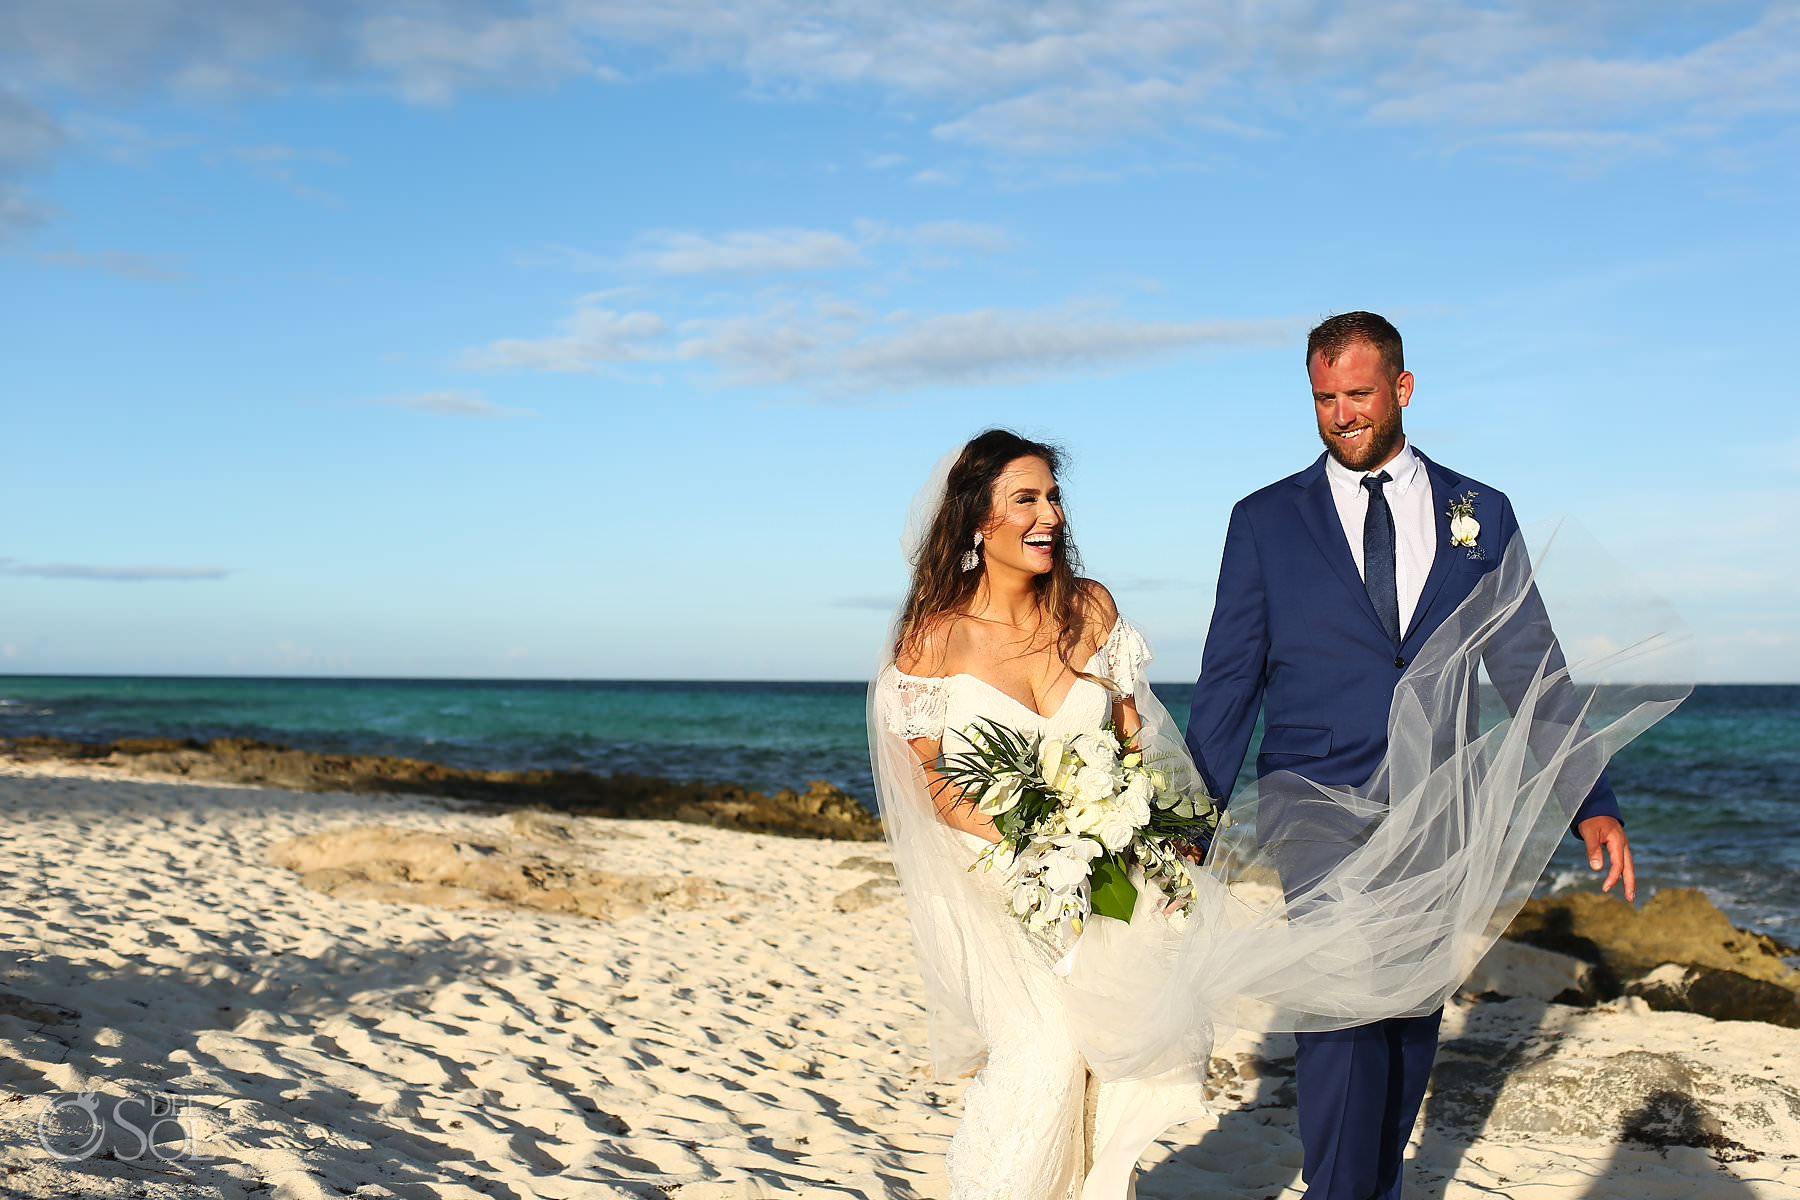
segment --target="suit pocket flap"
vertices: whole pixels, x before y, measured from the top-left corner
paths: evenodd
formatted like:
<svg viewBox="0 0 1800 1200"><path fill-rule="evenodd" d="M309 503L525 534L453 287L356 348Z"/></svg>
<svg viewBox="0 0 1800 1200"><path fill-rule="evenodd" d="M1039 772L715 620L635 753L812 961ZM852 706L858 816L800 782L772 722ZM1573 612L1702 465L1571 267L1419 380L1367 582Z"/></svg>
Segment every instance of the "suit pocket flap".
<svg viewBox="0 0 1800 1200"><path fill-rule="evenodd" d="M1312 757L1324 757L1330 752L1332 739L1330 728L1287 725L1274 725L1267 728L1259 750L1259 754L1285 754Z"/></svg>

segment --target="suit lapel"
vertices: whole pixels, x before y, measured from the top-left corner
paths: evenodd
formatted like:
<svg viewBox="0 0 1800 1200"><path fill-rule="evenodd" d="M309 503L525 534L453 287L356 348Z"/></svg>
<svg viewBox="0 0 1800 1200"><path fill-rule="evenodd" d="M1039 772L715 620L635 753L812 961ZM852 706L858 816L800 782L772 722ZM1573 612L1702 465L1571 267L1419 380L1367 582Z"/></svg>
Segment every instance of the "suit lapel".
<svg viewBox="0 0 1800 1200"><path fill-rule="evenodd" d="M1444 583L1453 559L1448 507L1449 500L1455 489L1462 481L1461 477L1431 461L1415 449L1414 451L1424 465L1431 486L1436 536L1436 547L1432 563L1414 610L1412 621L1402 642L1419 630L1428 611Z"/></svg>
<svg viewBox="0 0 1800 1200"><path fill-rule="evenodd" d="M1357 568L1332 496L1322 454L1312 467L1295 480L1301 491L1296 498L1296 506L1308 531L1326 562L1355 599L1369 620L1384 637L1388 636L1368 594L1366 586Z"/></svg>

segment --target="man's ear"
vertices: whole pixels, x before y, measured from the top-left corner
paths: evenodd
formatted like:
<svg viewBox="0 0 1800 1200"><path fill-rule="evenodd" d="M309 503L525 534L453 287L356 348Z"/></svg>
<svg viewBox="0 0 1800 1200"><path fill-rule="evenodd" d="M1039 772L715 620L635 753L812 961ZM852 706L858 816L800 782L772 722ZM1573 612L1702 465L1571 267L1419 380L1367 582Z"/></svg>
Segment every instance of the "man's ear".
<svg viewBox="0 0 1800 1200"><path fill-rule="evenodd" d="M1410 400L1414 385L1414 377L1410 371L1402 371L1396 378L1394 385L1397 406L1406 407Z"/></svg>

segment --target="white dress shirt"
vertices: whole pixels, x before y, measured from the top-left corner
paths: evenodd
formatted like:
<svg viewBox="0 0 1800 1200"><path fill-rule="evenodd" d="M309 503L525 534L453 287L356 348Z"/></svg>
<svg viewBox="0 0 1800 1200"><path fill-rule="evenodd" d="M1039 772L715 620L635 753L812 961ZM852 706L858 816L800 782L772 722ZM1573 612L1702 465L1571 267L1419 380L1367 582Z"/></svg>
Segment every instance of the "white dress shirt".
<svg viewBox="0 0 1800 1200"><path fill-rule="evenodd" d="M1359 574L1365 574L1363 559L1363 536L1370 495L1362 484L1369 475L1385 471L1393 481L1382 486L1395 522L1396 587L1402 638L1409 627L1436 552L1436 521L1430 479L1409 443L1403 443L1402 449L1390 462L1372 472L1349 470L1327 455L1325 468L1335 506Z"/></svg>

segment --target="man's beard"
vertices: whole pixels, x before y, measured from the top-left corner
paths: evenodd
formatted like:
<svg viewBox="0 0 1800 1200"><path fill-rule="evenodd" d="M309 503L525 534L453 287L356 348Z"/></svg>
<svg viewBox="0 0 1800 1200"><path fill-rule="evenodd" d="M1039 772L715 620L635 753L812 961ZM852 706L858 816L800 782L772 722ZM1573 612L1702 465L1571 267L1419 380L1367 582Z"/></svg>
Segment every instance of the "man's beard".
<svg viewBox="0 0 1800 1200"><path fill-rule="evenodd" d="M1400 409L1396 407L1381 424L1370 425L1368 435L1356 447L1348 447L1336 436L1322 428L1320 434L1330 456L1346 469L1359 472L1366 471L1387 461L1398 450L1404 439Z"/></svg>

